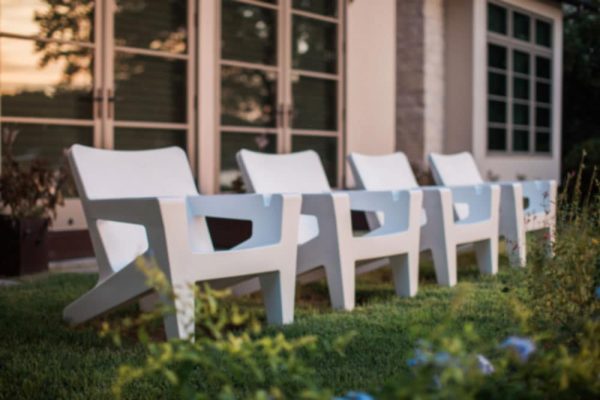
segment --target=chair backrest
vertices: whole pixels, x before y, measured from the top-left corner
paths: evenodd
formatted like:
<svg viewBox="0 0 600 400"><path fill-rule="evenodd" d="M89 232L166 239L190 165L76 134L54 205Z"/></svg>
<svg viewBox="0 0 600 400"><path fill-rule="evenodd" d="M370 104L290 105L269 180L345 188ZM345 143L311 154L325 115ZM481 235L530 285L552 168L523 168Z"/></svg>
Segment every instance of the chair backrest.
<svg viewBox="0 0 600 400"><path fill-rule="evenodd" d="M249 192L266 194L273 193L322 193L331 191L325 172L318 154L311 150L288 154L266 154L242 149L237 154L237 161L242 173L242 177Z"/></svg>
<svg viewBox="0 0 600 400"><path fill-rule="evenodd" d="M186 155L180 148L173 147L155 150L133 151L118 151L97 149L74 144L69 151L68 156L75 182L85 211L89 202L95 200L152 197L185 196L198 194ZM98 263L100 279L106 278L130 263L149 249L146 230L143 226L127 223L101 220L95 221L88 218L87 222Z"/></svg>
<svg viewBox="0 0 600 400"><path fill-rule="evenodd" d="M468 151L454 154L446 155L434 153L429 154L429 159L434 179L438 185L451 186L475 185L484 183L473 157Z"/></svg>
<svg viewBox="0 0 600 400"><path fill-rule="evenodd" d="M348 158L356 183L358 188L369 190L390 190L411 189L419 187L407 158L401 151L393 154L371 156L355 153L351 153Z"/></svg>
<svg viewBox="0 0 600 400"><path fill-rule="evenodd" d="M172 196L182 196L198 194L185 152L177 147L172 147L154 150L128 151L103 150L80 145L72 145L68 155L80 196L85 199L93 200L119 198L130 198Z"/></svg>

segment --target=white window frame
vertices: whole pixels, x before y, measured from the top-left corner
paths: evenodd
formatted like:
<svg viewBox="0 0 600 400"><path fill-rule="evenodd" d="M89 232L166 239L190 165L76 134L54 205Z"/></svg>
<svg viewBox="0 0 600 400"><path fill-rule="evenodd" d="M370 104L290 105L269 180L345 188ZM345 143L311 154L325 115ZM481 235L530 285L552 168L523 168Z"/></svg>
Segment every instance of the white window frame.
<svg viewBox="0 0 600 400"><path fill-rule="evenodd" d="M556 151L554 138L555 130L554 122L555 104L556 100L554 95L555 91L554 68L555 63L554 54L557 43L553 20L537 13L501 1L489 0L486 4L486 16L489 3L502 8L507 11L507 31L505 35L489 31L486 17L486 48L485 67L487 84L485 88L486 110L485 150L487 155L521 155L545 157L552 158ZM530 20L530 37L529 42L513 37L513 15L514 11L527 16ZM501 46L507 50L506 70L499 70L489 66L487 49L490 44ZM506 96L489 95L488 72L497 72L506 75ZM489 122L489 112L488 105L490 100L498 100L506 103L506 123L499 123ZM529 54L530 74L526 75L513 72L513 54L515 50ZM529 80L529 100L513 99L513 79L520 76ZM505 129L505 150L490 149L488 129L493 127ZM537 20L550 24L551 47L536 44L536 24ZM513 132L515 127L529 130L529 145L527 151L513 149ZM520 104L527 105L529 110L529 126L522 125L516 126L513 122L513 104ZM549 60L551 68L551 75L549 79L536 77L536 56L541 56ZM546 83L550 85L550 103L537 103L536 82ZM547 108L550 114L550 127L536 127L536 108L539 106ZM536 136L538 132L546 132L549 136L549 151L536 151Z"/></svg>

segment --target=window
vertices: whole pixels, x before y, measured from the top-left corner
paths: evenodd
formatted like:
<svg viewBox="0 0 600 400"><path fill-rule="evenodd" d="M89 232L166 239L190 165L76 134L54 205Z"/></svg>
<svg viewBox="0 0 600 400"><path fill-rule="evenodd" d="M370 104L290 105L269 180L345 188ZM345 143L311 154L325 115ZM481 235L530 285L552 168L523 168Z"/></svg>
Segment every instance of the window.
<svg viewBox="0 0 600 400"><path fill-rule="evenodd" d="M552 152L551 146L552 114L552 24L548 20L525 11L494 2L488 2L487 89L487 149L492 152L548 154Z"/></svg>

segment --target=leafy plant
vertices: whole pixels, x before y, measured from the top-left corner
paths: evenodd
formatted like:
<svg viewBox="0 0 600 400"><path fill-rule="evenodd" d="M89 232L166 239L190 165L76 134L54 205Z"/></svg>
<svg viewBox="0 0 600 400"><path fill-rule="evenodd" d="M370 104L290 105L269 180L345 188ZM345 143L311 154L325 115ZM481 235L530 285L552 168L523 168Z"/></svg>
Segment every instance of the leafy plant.
<svg viewBox="0 0 600 400"><path fill-rule="evenodd" d="M103 334L110 336L120 345L126 332L136 331L139 340L147 350L147 357L143 365L124 365L120 367L113 391L116 397L121 398L125 396L128 387L139 380L159 377L163 379L174 397L181 399L331 399L332 393L317 386L314 370L305 364L304 357L315 350L317 339L312 335L289 340L281 332L274 335L263 335L260 324L254 316L240 311L235 305L227 307L220 303L227 292L214 290L206 285L201 288L195 287L195 324L197 333L194 341L182 340L171 340L159 343L152 340L148 332L162 318L173 311L169 306L160 305L154 312L142 314L136 318L127 318L114 325L104 323ZM172 291L163 273L150 262L140 258L138 265L148 278L148 283L164 296L172 297ZM339 352L349 338L341 338L332 346Z"/></svg>
<svg viewBox="0 0 600 400"><path fill-rule="evenodd" d="M595 168L590 174L591 182L584 186L583 178L585 170L585 152L578 171L569 175L559 197L556 239L553 246L554 256L549 260L546 255L544 246L538 242L534 243L529 253L528 286L531 298L530 305L534 314L533 322L539 330L551 325L568 345L577 345L578 337L584 330L585 325L590 321L600 319L600 303L594 292L600 284L600 194L598 190L600 186Z"/></svg>
<svg viewBox="0 0 600 400"><path fill-rule="evenodd" d="M15 219L28 217L49 218L56 215L57 206L64 204L63 189L69 178L69 174L65 161L57 168L53 168L47 161L37 158L28 163L18 162L13 153L13 147L18 131L5 128L2 132L2 167L0 177L0 206L8 211L10 216Z"/></svg>

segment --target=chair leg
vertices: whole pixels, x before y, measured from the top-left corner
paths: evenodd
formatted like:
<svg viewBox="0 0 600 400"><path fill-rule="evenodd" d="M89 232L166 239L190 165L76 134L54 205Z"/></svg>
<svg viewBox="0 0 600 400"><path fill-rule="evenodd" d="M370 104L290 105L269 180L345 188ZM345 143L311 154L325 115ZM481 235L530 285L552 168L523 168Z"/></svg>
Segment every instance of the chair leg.
<svg viewBox="0 0 600 400"><path fill-rule="evenodd" d="M237 297L255 293L261 290L261 283L259 278L252 278L237 284L231 287L231 291L233 295Z"/></svg>
<svg viewBox="0 0 600 400"><path fill-rule="evenodd" d="M516 226L515 229L511 229L511 232L506 232L504 233L506 244L506 249L508 256L510 265L513 267L526 267L526 255L527 251L526 246L526 235L524 229L518 229Z"/></svg>
<svg viewBox="0 0 600 400"><path fill-rule="evenodd" d="M340 262L339 260L334 262L330 262L324 266L326 273L331 303L333 308L349 311L353 310L355 305L355 268L354 261L350 262Z"/></svg>
<svg viewBox="0 0 600 400"><path fill-rule="evenodd" d="M169 314L164 317L164 323L167 339L187 339L194 340L195 324L195 310L194 287L194 283L185 283L177 284L173 283L173 289L174 300L171 298L167 298L163 295L161 298L162 301L174 307L174 312Z"/></svg>
<svg viewBox="0 0 600 400"><path fill-rule="evenodd" d="M436 275L438 285L451 287L455 286L457 282L457 254L456 245L452 244L444 244L446 245L435 246L431 249Z"/></svg>
<svg viewBox="0 0 600 400"><path fill-rule="evenodd" d="M146 284L140 272L130 267L126 267L110 279L95 287L70 304L64 309L63 314L64 320L73 325L80 324L105 313L119 306L137 298L147 292L151 290Z"/></svg>
<svg viewBox="0 0 600 400"><path fill-rule="evenodd" d="M139 299L138 303L141 311L146 313L154 311L160 301L160 297L158 293L157 292L153 292L147 295L146 295Z"/></svg>
<svg viewBox="0 0 600 400"><path fill-rule="evenodd" d="M419 252L410 252L410 253L394 256L389 258L392 270L395 289L397 295L404 297L412 297L417 294L418 286L419 260Z"/></svg>
<svg viewBox="0 0 600 400"><path fill-rule="evenodd" d="M549 258L553 258L554 256L554 245L556 237L556 228L554 223L552 223L549 227L545 229L545 233L546 243L545 242L546 250L546 254Z"/></svg>
<svg viewBox="0 0 600 400"><path fill-rule="evenodd" d="M493 275L497 274L498 270L498 242L497 238L496 238L479 241L474 243L475 252L476 254L477 263L481 273L485 275Z"/></svg>
<svg viewBox="0 0 600 400"><path fill-rule="evenodd" d="M260 280L264 301L268 324L280 325L292 323L294 319L295 283L295 265L291 268L284 269L280 271L261 275Z"/></svg>

